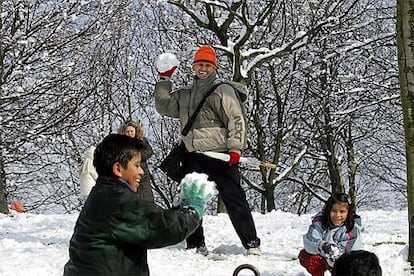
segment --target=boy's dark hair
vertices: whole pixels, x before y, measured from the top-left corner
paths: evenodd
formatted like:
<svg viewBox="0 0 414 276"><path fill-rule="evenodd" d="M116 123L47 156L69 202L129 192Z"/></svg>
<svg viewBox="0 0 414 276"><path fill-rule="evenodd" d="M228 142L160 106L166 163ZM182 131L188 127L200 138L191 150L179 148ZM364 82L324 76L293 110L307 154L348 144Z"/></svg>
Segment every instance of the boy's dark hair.
<svg viewBox="0 0 414 276"><path fill-rule="evenodd" d="M332 276L382 276L382 270L377 256L373 253L368 251L362 250L355 250L357 251L346 252L339 257L334 264L332 272Z"/></svg>
<svg viewBox="0 0 414 276"><path fill-rule="evenodd" d="M136 155L141 152L144 147L142 140L119 134L110 134L104 138L102 142L98 144L95 150L94 155L94 159L93 164L99 176L106 176L108 177L113 176L112 168L114 164L118 162L124 168L126 168L129 161Z"/></svg>
<svg viewBox="0 0 414 276"><path fill-rule="evenodd" d="M332 209L334 204L339 203L346 203L348 206L348 214L345 223L347 229L347 233L351 231L353 231L352 230L354 226L354 219L360 216L356 215L355 205L353 204L349 201L349 197L347 194L343 193L335 193L330 196L326 202L323 210L322 219L322 225L324 229L328 229L333 227L331 221L330 216L330 212Z"/></svg>

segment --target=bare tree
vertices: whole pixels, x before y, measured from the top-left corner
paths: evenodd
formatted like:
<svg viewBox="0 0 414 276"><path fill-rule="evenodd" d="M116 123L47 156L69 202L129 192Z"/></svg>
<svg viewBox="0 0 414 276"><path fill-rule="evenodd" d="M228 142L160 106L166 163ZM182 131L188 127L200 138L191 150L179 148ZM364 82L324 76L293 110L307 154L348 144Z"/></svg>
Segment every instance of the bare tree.
<svg viewBox="0 0 414 276"><path fill-rule="evenodd" d="M82 117L82 107L87 95L96 89L96 83L90 82L87 71L91 69L84 58L85 48L91 45L91 41L102 33L107 21L119 14L125 3L105 4L99 1L81 2L61 2L27 1L1 1L1 22L0 83L1 87L0 106L1 125L0 130L1 166L0 171L4 172L0 189L1 207L6 204L4 195L11 199L25 199L26 210L37 209L41 204L48 210L47 204L57 204L67 197L66 187L73 186L74 174L69 168L76 165L76 159L67 159L67 150L71 147L68 130L78 128L85 122ZM58 190L52 183L59 183Z"/></svg>
<svg viewBox="0 0 414 276"><path fill-rule="evenodd" d="M393 24L392 7L382 6L382 1L320 1L316 2L302 1L289 2L283 1L238 1L230 4L225 1L166 1L179 8L190 20L186 29L196 29L195 40L214 45L222 54L223 66L234 81L242 81L248 84L252 95L249 108L249 119L251 127L248 152L263 160L269 160L278 165L275 170L260 169L260 177L247 171L244 179L251 189L262 195L265 200L260 203L262 211L275 209L275 202L282 205L294 202L306 203L302 195L305 191L312 197L322 200L333 191L344 191L348 185L354 199L357 190L355 179L360 179L363 172L357 168L365 165L355 153L370 143L366 142L368 132L358 134L358 123L371 119L364 114L375 113L387 102L380 94L385 87L389 93L388 101L395 100L395 83L385 84L393 77L392 62L380 64L381 57L386 53L391 60L393 32L388 29ZM374 91L361 104L361 108L351 111L350 107L360 100L359 94L370 89ZM356 64L365 66L365 71L357 72L352 76L343 72ZM372 33L379 28L383 29L380 34L366 39L368 33ZM349 97L343 91L352 91L355 98ZM351 83L363 74L365 80ZM294 196L295 200L285 200ZM377 175L382 174L376 169Z"/></svg>
<svg viewBox="0 0 414 276"><path fill-rule="evenodd" d="M414 32L412 21L414 20L414 3L411 1L403 1L397 0L397 34L398 54L399 76L401 92L401 98L403 106L404 122L405 138L407 165L407 182L408 204L409 239L409 252L408 259L412 265L414 262L414 148L413 150L414 142L414 88L412 84L414 83L414 74L413 70L414 66L414 50L413 46Z"/></svg>

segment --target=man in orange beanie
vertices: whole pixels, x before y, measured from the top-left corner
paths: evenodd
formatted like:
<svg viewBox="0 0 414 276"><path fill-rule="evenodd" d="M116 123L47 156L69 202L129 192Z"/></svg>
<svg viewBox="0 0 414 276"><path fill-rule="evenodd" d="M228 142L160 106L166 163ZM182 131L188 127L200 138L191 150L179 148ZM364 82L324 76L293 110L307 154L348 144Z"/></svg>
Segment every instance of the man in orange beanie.
<svg viewBox="0 0 414 276"><path fill-rule="evenodd" d="M194 57L193 65L199 63L208 63L212 65L213 65L214 68L217 69L217 59L216 54L213 48L209 46L201 46L195 54Z"/></svg>
<svg viewBox="0 0 414 276"><path fill-rule="evenodd" d="M159 73L160 78L155 87L155 108L162 115L180 119L182 131L202 99L206 99L188 132L182 132L182 138L187 151L184 162L184 172L196 172L208 174L210 180L215 182L233 225L248 255L260 255L260 240L257 236L256 229L246 197L245 193L241 186L239 169L238 165L241 152L246 144L246 120L244 114L243 105L247 100L247 87L239 83L217 79L217 57L213 48L209 46L200 46L195 53L192 68L195 75L191 86L181 87L173 92L171 78L177 67L172 65L169 69ZM208 252L205 242L202 224L187 240L187 248L196 248L198 252L207 256ZM212 158L200 153L210 151L228 153L229 157L228 162Z"/></svg>

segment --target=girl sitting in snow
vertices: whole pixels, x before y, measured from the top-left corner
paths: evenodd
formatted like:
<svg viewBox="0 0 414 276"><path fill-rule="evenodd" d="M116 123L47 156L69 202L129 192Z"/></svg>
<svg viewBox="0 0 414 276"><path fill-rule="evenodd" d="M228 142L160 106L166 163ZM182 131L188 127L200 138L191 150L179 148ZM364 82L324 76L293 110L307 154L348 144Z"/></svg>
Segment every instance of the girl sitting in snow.
<svg viewBox="0 0 414 276"><path fill-rule="evenodd" d="M309 273L313 276L323 276L326 270L331 270L337 258L345 252L362 249L361 230L362 230L361 219L355 212L355 206L349 202L348 196L343 193L337 193L329 197L322 211L312 218L312 222L307 232L303 237L304 247L299 254L299 260L301 265L306 268Z"/></svg>

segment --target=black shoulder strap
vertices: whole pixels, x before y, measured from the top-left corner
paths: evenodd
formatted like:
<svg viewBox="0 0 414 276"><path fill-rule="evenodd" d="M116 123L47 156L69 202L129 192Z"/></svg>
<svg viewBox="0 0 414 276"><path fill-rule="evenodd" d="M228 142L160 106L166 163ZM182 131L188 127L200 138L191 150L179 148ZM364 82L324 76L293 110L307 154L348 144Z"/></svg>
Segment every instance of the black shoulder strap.
<svg viewBox="0 0 414 276"><path fill-rule="evenodd" d="M192 127L193 124L204 103L208 96L212 94L213 92L221 83L219 84L215 84L207 93L201 101L192 115L189 119L182 131L182 135L185 136L187 135Z"/></svg>

